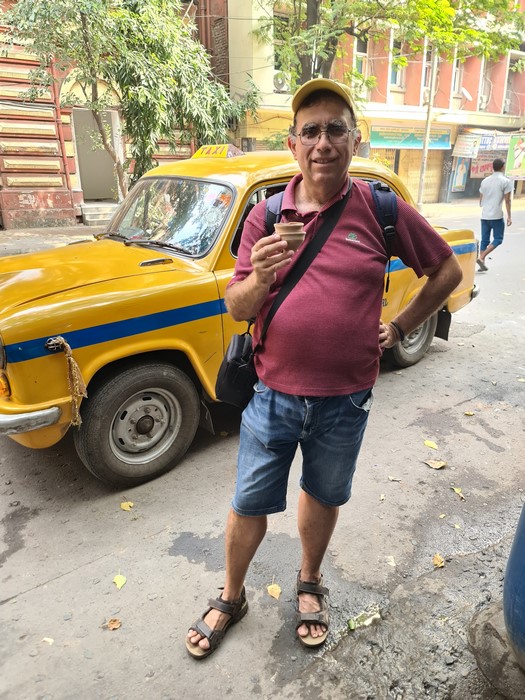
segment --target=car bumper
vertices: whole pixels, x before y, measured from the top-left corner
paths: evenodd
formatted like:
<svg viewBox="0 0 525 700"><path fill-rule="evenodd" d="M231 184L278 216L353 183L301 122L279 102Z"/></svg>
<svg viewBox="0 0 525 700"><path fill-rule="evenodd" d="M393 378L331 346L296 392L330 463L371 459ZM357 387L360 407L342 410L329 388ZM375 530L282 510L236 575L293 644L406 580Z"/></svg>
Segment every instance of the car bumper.
<svg viewBox="0 0 525 700"><path fill-rule="evenodd" d="M59 420L62 412L58 406L31 412L10 415L0 414L0 434L15 434L24 433L43 428L56 424Z"/></svg>

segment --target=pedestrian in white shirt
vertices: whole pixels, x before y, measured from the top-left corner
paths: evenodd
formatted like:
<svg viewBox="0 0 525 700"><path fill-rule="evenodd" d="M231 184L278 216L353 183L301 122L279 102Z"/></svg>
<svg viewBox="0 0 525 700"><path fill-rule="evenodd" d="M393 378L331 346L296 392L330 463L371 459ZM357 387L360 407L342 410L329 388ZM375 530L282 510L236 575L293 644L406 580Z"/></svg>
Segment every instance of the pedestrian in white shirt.
<svg viewBox="0 0 525 700"><path fill-rule="evenodd" d="M511 195L513 187L511 180L502 173L505 164L502 159L497 158L493 162L493 173L482 181L480 188L480 206L482 206L481 219L481 237L480 252L477 263L481 271L488 271L485 261L486 257L498 247L503 242L505 223L503 216L503 202L504 200L507 213L506 226L512 225L511 214ZM490 239L492 232L492 242Z"/></svg>

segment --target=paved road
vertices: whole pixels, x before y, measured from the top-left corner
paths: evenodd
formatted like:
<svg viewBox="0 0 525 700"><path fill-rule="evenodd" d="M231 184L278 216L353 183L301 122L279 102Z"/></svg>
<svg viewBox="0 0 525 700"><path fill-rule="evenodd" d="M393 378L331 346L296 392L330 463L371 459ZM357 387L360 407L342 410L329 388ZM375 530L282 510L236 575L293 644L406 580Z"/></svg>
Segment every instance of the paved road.
<svg viewBox="0 0 525 700"><path fill-rule="evenodd" d="M484 680L466 643L466 629L474 611L501 597L502 578L511 541L524 498L523 463L524 313L525 212L520 212L502 248L489 261L490 272L477 274L481 296L455 317L450 342L437 340L422 363L405 371L383 369L375 391L375 401L350 504L343 508L324 571L331 592L332 630L328 646L320 653L306 653L293 638L293 588L299 548L296 526L298 462L293 467L287 512L271 517L269 533L250 569L246 587L251 610L212 658L200 664L187 657L182 641L187 628L222 583L224 522L235 476L238 415L218 407L219 432L213 437L201 432L187 457L176 470L153 482L121 493L108 490L89 475L75 456L70 436L54 448L33 452L0 437L0 510L4 544L0 554L1 576L0 697L8 700L89 698L152 699L184 698L301 698L491 700L502 697ZM382 618L371 626L348 632L348 620L376 605ZM432 470L423 461L439 457L448 463L443 470ZM269 596L266 587L274 581L283 588L279 601ZM103 624L113 617L121 619L122 628L110 632ZM454 224L477 225L477 218L454 216ZM128 578L119 592L112 580L119 572ZM439 552L446 566L435 570L431 559ZM135 502L131 513L120 509L124 499ZM437 451L424 446L425 439L437 442ZM461 487L464 501L452 489Z"/></svg>

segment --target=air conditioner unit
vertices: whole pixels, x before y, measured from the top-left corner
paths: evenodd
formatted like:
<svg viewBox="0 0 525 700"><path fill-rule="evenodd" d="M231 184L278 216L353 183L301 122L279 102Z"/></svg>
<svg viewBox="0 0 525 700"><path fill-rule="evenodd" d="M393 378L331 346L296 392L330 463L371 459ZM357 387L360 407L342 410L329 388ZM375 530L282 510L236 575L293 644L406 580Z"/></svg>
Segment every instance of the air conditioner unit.
<svg viewBox="0 0 525 700"><path fill-rule="evenodd" d="M485 110L487 107L489 101L489 97L486 95L480 95L479 102L479 110Z"/></svg>
<svg viewBox="0 0 525 700"><path fill-rule="evenodd" d="M275 70L273 78L274 90L278 93L290 93L290 86L291 82L290 78L290 74L285 71Z"/></svg>

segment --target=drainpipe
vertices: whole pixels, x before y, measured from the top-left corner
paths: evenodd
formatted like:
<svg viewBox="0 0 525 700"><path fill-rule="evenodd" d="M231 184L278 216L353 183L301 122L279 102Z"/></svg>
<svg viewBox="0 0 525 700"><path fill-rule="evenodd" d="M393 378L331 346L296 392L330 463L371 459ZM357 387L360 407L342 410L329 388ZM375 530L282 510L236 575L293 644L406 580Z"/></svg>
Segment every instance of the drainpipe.
<svg viewBox="0 0 525 700"><path fill-rule="evenodd" d="M71 180L63 130L62 118L60 104L60 98L57 80L56 77L55 60L51 58L50 69L52 79L53 99L56 117L57 128L64 166L66 184L70 197L72 207L73 205Z"/></svg>

